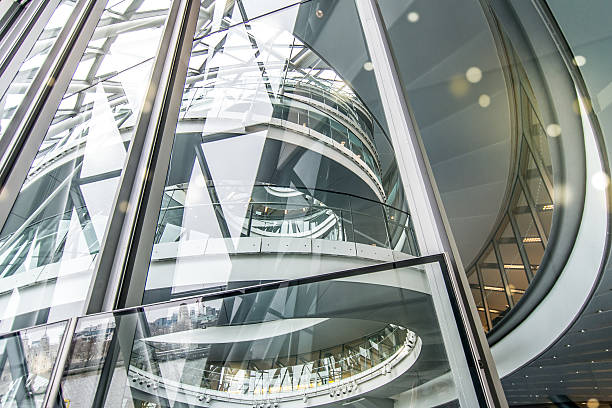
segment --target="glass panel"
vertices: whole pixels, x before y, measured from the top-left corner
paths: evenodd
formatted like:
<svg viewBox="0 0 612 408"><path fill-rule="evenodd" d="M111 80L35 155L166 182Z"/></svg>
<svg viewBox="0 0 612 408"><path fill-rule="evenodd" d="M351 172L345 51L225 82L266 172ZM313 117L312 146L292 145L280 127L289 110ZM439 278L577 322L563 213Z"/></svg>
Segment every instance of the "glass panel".
<svg viewBox="0 0 612 408"><path fill-rule="evenodd" d="M532 216L530 208L528 205L523 192L519 190L519 197L517 205L513 210L513 215L516 220L520 234L524 242L526 238L530 238L526 241L541 242L541 240L534 220Z"/></svg>
<svg viewBox="0 0 612 408"><path fill-rule="evenodd" d="M474 269L470 270L467 275L468 277L468 283L469 281L471 287L479 287L479 283L478 276L476 272L476 271L475 267Z"/></svg>
<svg viewBox="0 0 612 408"><path fill-rule="evenodd" d="M524 130L525 136L529 139L534 150L534 153L543 164L544 165L544 169L549 179L552 180L552 166L547 134L542 125L531 103L528 98L522 99L526 106L523 112L527 125ZM555 135L556 137L560 135Z"/></svg>
<svg viewBox="0 0 612 408"><path fill-rule="evenodd" d="M48 387L52 369L54 368L60 345L66 326L66 322L61 322L52 325L32 328L0 337L0 404L3 408L30 407L42 407L43 400Z"/></svg>
<svg viewBox="0 0 612 408"><path fill-rule="evenodd" d="M505 222L507 223L502 236L507 236L512 234L512 238L506 238L507 241L503 241L498 244L502 260L508 281L510 291L515 302L518 301L528 286L528 281L524 265L515 239L512 230L511 226L506 218Z"/></svg>
<svg viewBox="0 0 612 408"><path fill-rule="evenodd" d="M509 308L509 306L506 295L504 291L494 290L496 291L489 290L485 290L485 298L486 296L493 327L505 314L505 313Z"/></svg>
<svg viewBox="0 0 612 408"><path fill-rule="evenodd" d="M544 253L544 247L541 238L538 233L536 226L523 192L519 188L518 193L518 199L512 215L515 219L518 226L520 237L523 243L530 264L532 269L532 273L535 274L539 266Z"/></svg>
<svg viewBox="0 0 612 408"><path fill-rule="evenodd" d="M482 256L479 261L483 281L483 285L488 286L494 286L501 287L503 286L501 276L501 274L495 253L491 244L490 243L487 249Z"/></svg>
<svg viewBox="0 0 612 408"><path fill-rule="evenodd" d="M374 127L376 115L382 115L373 73L361 67L369 61L360 27L355 24L344 27L349 49L339 52L322 27L358 19L353 1L297 4L222 30L214 15L240 16L241 3L211 3L210 9L201 8L179 115L145 291L144 302L164 301L191 293L276 279L311 275L343 269L348 265L362 265L392 261L418 252L404 194L399 185L393 151L383 126ZM383 186L381 174L383 169L392 176ZM385 204L393 192L393 208ZM386 153L382 162L377 148Z"/></svg>
<svg viewBox="0 0 612 408"><path fill-rule="evenodd" d="M54 11L39 37L33 45L31 50L27 56L23 61L13 61L12 63L20 67L12 79L8 88L0 101L0 137L2 137L13 118L17 109L35 78L54 44L57 37L73 11L76 4L76 0L62 0ZM13 1L11 0L6 0L7 3Z"/></svg>
<svg viewBox="0 0 612 408"><path fill-rule="evenodd" d="M530 264L532 268L532 272L534 276L538 269L544 254L544 247L541 241L533 242L528 239L524 239L524 243L523 244L525 248Z"/></svg>
<svg viewBox="0 0 612 408"><path fill-rule="evenodd" d="M135 0L113 3L104 12L41 146L1 234L0 243L0 287L4 288L0 301L4 308L11 301L10 312L4 314L3 321L15 318L13 328L62 319L80 312L89 287L89 282L111 210L132 134L148 84L148 80L171 0Z"/></svg>
<svg viewBox="0 0 612 408"><path fill-rule="evenodd" d="M554 207L553 202L538 171L535 168L535 164L532 156L529 154L528 175L526 181L528 189L537 209L537 213L543 226L545 231L549 233L551 228L552 220L552 215Z"/></svg>
<svg viewBox="0 0 612 408"><path fill-rule="evenodd" d="M389 397L401 391L413 402L433 395L411 392L431 380L442 402L456 400L458 391L453 384L461 373L468 373L464 360L451 371L447 354L447 338L459 339L455 326L441 326L437 317L441 311L435 309L427 277L441 272L432 268L427 274L422 266L393 269L356 277L254 289L238 295L221 294L209 300L206 296L144 307L113 314L80 318L62 382L62 396L73 407L91 406L94 399L98 406L148 406L233 407L278 405L341 406L359 398L378 406L386 406ZM473 390L463 385L461 401L472 401L465 406L477 406ZM350 295L355 293L368 293L367 297Z"/></svg>

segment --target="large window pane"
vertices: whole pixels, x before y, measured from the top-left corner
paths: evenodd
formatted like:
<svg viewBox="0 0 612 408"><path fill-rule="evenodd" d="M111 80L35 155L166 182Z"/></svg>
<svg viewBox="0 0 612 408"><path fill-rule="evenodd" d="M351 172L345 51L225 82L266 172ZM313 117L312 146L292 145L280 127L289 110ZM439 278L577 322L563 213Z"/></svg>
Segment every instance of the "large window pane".
<svg viewBox="0 0 612 408"><path fill-rule="evenodd" d="M11 310L3 316L2 323L13 321L14 327L57 320L80 313L87 293L96 255L101 245L134 128L148 85L148 80L170 4L170 0L118 1L112 0L104 11L30 170L1 234L0 243L0 286L5 294L0 299L4 309L10 301Z"/></svg>
<svg viewBox="0 0 612 408"><path fill-rule="evenodd" d="M243 15L239 1L229 7L223 2L211 3L210 9L200 9L172 151L143 302L161 301L191 293L285 277L304 276L341 269L347 266L390 261L418 252L390 143L384 129L377 121L382 115L373 73L366 69L370 60L358 24L345 27L351 33L350 52L340 50L327 40L324 25L332 26L348 16L358 18L353 2L299 3L265 15ZM384 160L379 157L378 148L385 153ZM389 174L383 186L383 171Z"/></svg>

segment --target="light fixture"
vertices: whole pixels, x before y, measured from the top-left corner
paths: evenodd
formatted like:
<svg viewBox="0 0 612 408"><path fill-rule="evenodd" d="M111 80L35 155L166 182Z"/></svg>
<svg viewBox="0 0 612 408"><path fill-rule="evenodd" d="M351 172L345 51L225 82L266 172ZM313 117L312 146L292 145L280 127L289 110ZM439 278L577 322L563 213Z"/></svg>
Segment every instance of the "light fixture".
<svg viewBox="0 0 612 408"><path fill-rule="evenodd" d="M524 269L524 267L523 265L515 264L504 264L504 268L507 269Z"/></svg>
<svg viewBox="0 0 612 408"><path fill-rule="evenodd" d="M419 13L412 11L414 12L409 12L407 15L407 20L411 23L415 23L419 21L420 17Z"/></svg>
<svg viewBox="0 0 612 408"><path fill-rule="evenodd" d="M555 123L550 123L546 128L546 132L548 136L553 137L557 137L561 134L562 130L561 126L559 124Z"/></svg>
<svg viewBox="0 0 612 408"><path fill-rule="evenodd" d="M466 79L471 83L477 83L481 80L483 75L481 69L475 66L471 66L473 67L468 68L465 74Z"/></svg>
<svg viewBox="0 0 612 408"><path fill-rule="evenodd" d="M483 108L487 108L489 105L490 107L491 100L490 96L486 94L481 94L478 99L478 104Z"/></svg>

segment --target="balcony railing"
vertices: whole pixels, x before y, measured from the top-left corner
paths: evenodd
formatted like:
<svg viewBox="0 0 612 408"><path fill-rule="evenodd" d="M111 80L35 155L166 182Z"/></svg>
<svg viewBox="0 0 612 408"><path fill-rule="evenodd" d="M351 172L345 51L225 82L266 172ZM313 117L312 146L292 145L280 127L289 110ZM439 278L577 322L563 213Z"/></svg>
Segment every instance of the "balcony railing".
<svg viewBox="0 0 612 408"><path fill-rule="evenodd" d="M232 186L236 193L245 190L244 194L233 194L232 199L208 204L188 205L190 212L202 214L222 213L225 221L232 229L241 231L240 236L247 237L306 238L357 243L390 249L417 256L419 252L411 216L408 212L393 207L379 202L347 194L313 189L288 188L265 185L260 185L247 189ZM177 242L182 240L192 232L193 227L184 224L185 201L190 186L174 186L166 188L157 229L155 243ZM230 238L230 236L212 236L212 238ZM208 190L214 190L215 186L208 186ZM210 197L218 197L213 193ZM312 194L322 198L317 199Z"/></svg>

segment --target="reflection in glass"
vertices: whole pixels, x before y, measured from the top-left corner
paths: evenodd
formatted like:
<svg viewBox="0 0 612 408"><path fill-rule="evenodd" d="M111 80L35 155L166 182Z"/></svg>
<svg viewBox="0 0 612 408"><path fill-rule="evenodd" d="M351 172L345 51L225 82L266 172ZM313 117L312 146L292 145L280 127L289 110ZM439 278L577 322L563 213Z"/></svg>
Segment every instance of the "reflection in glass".
<svg viewBox="0 0 612 408"><path fill-rule="evenodd" d="M489 277L498 273L506 279L496 283L495 294L488 289L491 300L488 304L491 321L494 325L502 319L508 309L515 306L526 292L530 283L540 267L551 228L554 205L550 183L552 179L552 167L547 138L528 93L529 83L525 82L520 85L521 97L521 139L518 147L519 153L518 172L515 176L513 193L508 206L507 214L496 228L492 244L499 249L499 266L492 262L492 252L484 251L475 262L482 269L485 288L488 283L483 274L486 270ZM526 77L522 74L521 81L527 81ZM519 72L523 70L518 66Z"/></svg>
<svg viewBox="0 0 612 408"><path fill-rule="evenodd" d="M3 310L2 324L15 327L57 320L79 313L86 295L95 258L104 234L132 134L148 84L149 76L170 4L170 0L114 1L105 9L39 150L1 234L0 243L0 288L9 293L0 299Z"/></svg>
<svg viewBox="0 0 612 408"><path fill-rule="evenodd" d="M260 289L238 295L222 295L213 300L199 297L80 319L62 381L62 396L71 406L86 407L97 401L100 406L148 406L171 407L177 405L235 407L295 404L317 406L331 403L339 406L357 398L386 403L391 394L379 387L381 383L408 392L444 374L453 383L456 373L450 371L445 345L427 283L407 287L399 282L414 282L426 274L419 266L383 272L385 285L367 283L368 279L356 281L344 279ZM456 391L441 386L451 400ZM347 295L368 292L368 298Z"/></svg>
<svg viewBox="0 0 612 408"><path fill-rule="evenodd" d="M66 326L65 321L57 324L25 330L0 337L0 406L8 408L17 407L42 407L42 402L48 387L52 370L55 364L59 348Z"/></svg>
<svg viewBox="0 0 612 408"><path fill-rule="evenodd" d="M418 254L411 221L393 160L381 161L378 150L392 151L390 144L372 112L349 83L302 38L317 36L308 29L314 11L311 3L297 4L257 18L245 13L238 2L228 8L223 2L216 2L207 10L200 9L173 146L152 254L144 302L161 301L202 290L284 277L309 275L346 267L339 264L337 256L349 257L350 264L390 261L404 254Z"/></svg>
<svg viewBox="0 0 612 408"><path fill-rule="evenodd" d="M55 40L66 23L76 4L76 0L62 0L54 11L39 37L33 45L31 50L19 68L3 96L0 100L0 137L2 137L13 118L17 109L35 78L55 42ZM11 0L5 2L12 2Z"/></svg>

